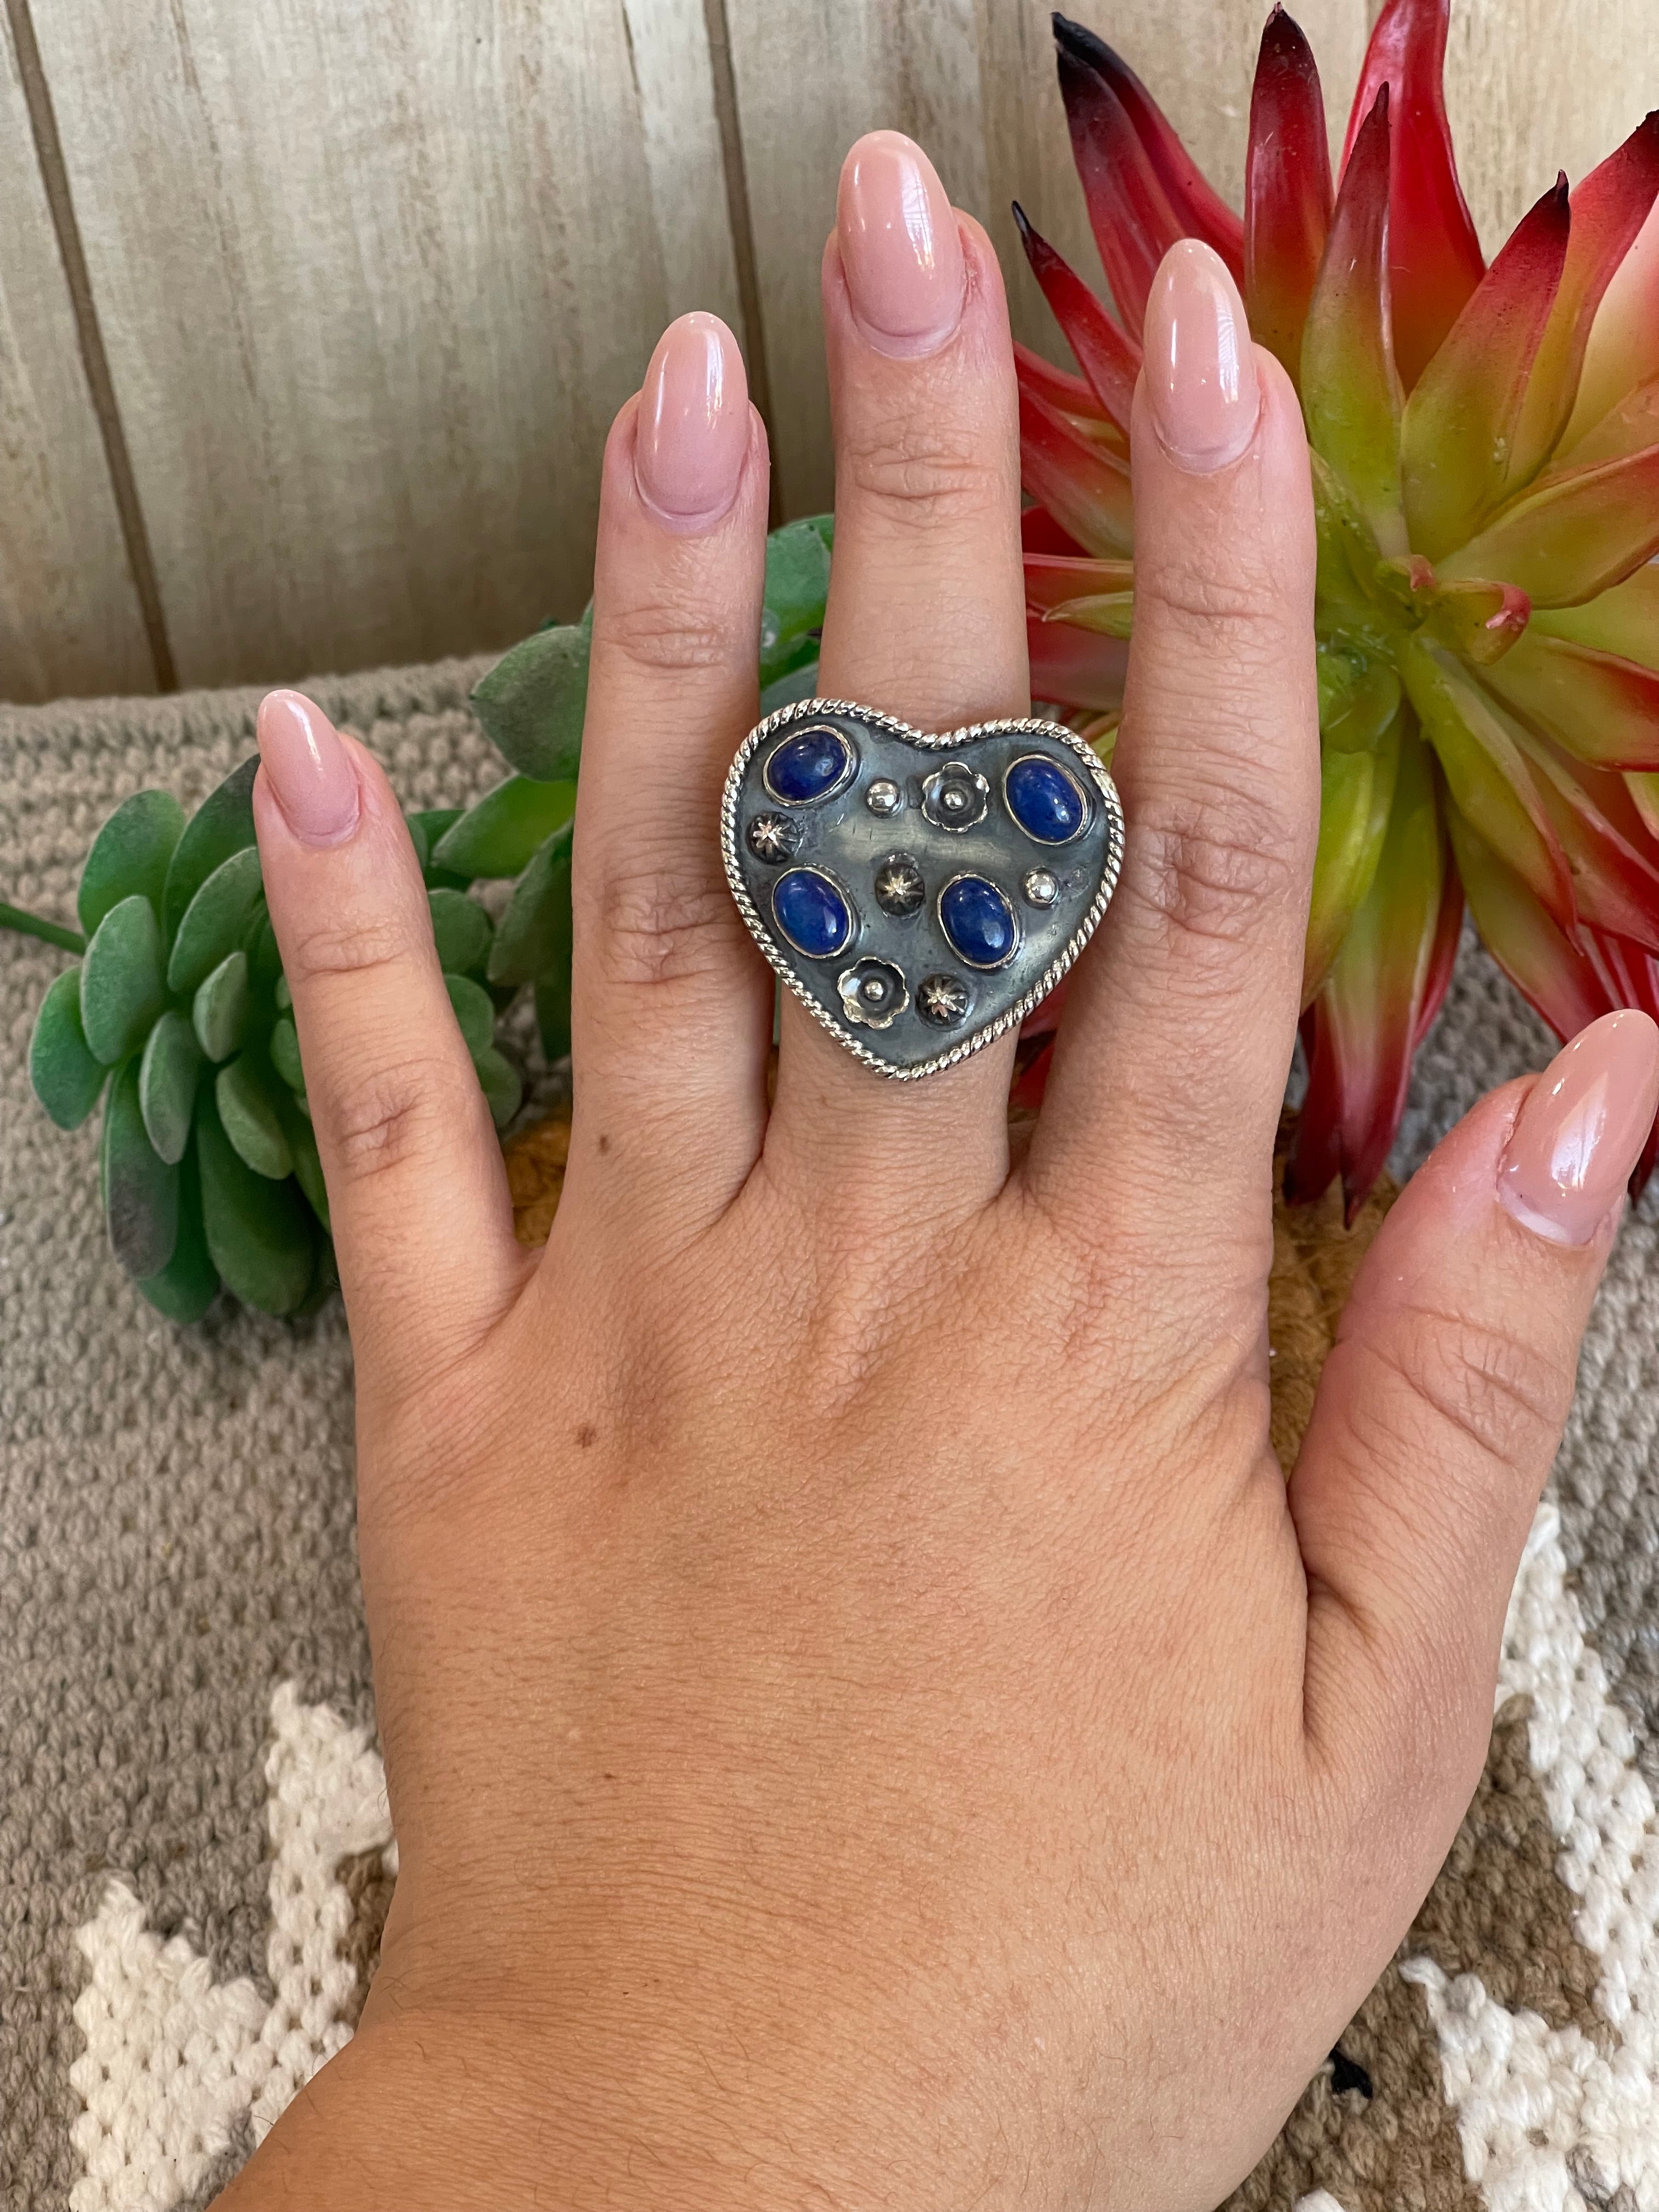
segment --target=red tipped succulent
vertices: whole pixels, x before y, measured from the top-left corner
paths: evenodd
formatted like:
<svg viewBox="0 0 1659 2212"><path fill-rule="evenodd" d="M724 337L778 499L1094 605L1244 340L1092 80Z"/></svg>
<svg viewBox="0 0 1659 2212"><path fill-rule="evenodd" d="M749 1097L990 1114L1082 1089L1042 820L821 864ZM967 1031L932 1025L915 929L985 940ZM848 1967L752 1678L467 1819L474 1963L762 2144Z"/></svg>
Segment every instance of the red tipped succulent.
<svg viewBox="0 0 1659 2212"><path fill-rule="evenodd" d="M1075 157L1114 307L1109 310L1017 210L1028 258L1082 371L1071 376L1019 349L1032 689L1109 744L1120 704L1134 593L1128 423L1147 289L1163 253L1183 235L1209 242L1239 278L1255 338L1280 359L1299 390L1311 451L1319 540L1317 600L1322 805L1304 969L1303 1034L1310 1080L1286 1179L1291 1196L1312 1199L1340 1174L1352 1214L1384 1164L1404 1108L1411 1060L1448 988L1465 902L1487 947L1532 1005L1563 1037L1613 1006L1659 1011L1659 112L1571 191L1560 178L1486 266L1459 185L1441 86L1449 0L1389 0L1373 33L1334 180L1317 72L1307 40L1280 7L1265 27L1252 101L1242 222L1206 183L1138 77L1093 33L1055 16L1060 76ZM1041 1061L1022 1079L1026 1099L1041 1089Z"/></svg>

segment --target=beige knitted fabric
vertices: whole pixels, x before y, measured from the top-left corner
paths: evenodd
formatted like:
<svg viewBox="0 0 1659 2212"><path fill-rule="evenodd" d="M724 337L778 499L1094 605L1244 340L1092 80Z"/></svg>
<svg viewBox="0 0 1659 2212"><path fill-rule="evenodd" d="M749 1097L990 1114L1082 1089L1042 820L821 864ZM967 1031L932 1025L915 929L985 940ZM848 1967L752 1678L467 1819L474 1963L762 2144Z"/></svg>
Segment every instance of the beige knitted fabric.
<svg viewBox="0 0 1659 2212"><path fill-rule="evenodd" d="M95 1131L59 1134L29 1096L24 1060L34 1008L62 956L0 933L0 2204L15 2212L164 2212L206 2203L300 2081L349 2034L366 1989L396 1862L378 1759L354 1553L349 1349L339 1308L290 1325L222 1305L197 1329L176 1330L141 1302L107 1255L99 1216ZM1626 1225L1590 1330L1571 1427L1511 1606L1488 1771L1456 1848L1401 1952L1236 2206L1316 2212L1659 2212L1659 1413L1655 1208ZM79 863L100 819L130 790L161 782L191 805L252 746L252 692L0 711L0 895L69 917ZM476 667L457 665L315 684L325 707L368 738L409 805L459 803L501 773L463 704ZM1423 1054L1396 1166L1407 1169L1485 1086L1547 1058L1549 1042L1480 952L1467 945L1449 1008Z"/></svg>

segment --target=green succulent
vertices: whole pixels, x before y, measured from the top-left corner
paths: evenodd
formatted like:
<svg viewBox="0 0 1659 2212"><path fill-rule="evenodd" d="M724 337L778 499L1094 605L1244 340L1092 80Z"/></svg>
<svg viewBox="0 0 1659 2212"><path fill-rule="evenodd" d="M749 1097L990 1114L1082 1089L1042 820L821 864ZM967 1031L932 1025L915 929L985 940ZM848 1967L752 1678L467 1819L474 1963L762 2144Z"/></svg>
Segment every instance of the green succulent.
<svg viewBox="0 0 1659 2212"><path fill-rule="evenodd" d="M46 924L32 931L82 955L48 988L29 1048L33 1086L52 1121L67 1130L81 1126L102 1098L101 1183L112 1249L151 1304L178 1322L200 1318L222 1283L247 1304L278 1316L311 1310L336 1286L327 1203L289 992L265 903L250 800L258 759L250 757L188 818L170 793L149 789L126 799L100 830L83 868L77 902L82 936ZM484 984L495 935L486 912L465 895L468 877L430 861L431 848L459 817L453 809L410 817L410 836L426 868L434 927L460 1023L498 1124L517 1111L521 1079L494 1039L497 1003ZM34 922L10 911L15 927Z"/></svg>
<svg viewBox="0 0 1659 2212"><path fill-rule="evenodd" d="M81 956L49 986L33 1029L29 1064L34 1091L54 1123L74 1130L102 1103L101 1182L112 1249L151 1304L179 1322L200 1319L222 1284L246 1304L277 1316L313 1310L337 1286L328 1209L289 989L266 908L252 811L257 757L242 763L189 818L168 793L134 793L103 824L85 861L77 898L80 933L0 902L0 924ZM569 1053L572 828L586 687L591 608L577 625L546 626L507 653L472 695L479 721L515 772L468 808L416 812L406 818L427 885L435 942L455 1014L497 1127L510 1122L522 1101L521 1074L497 1038L499 1019L527 986L549 1061ZM759 663L763 712L812 691L828 583L832 522L820 516L785 526L769 538ZM516 879L498 925L468 892L479 879Z"/></svg>

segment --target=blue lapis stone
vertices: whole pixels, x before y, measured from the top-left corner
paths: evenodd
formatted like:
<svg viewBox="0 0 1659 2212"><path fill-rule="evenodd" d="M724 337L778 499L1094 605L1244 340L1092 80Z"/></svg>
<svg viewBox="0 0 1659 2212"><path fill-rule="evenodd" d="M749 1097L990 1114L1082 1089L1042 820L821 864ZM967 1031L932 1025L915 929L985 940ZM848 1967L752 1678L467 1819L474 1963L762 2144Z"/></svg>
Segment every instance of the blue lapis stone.
<svg viewBox="0 0 1659 2212"><path fill-rule="evenodd" d="M948 883L939 896L939 914L943 933L957 955L966 965L981 969L993 969L1005 964L1013 955L1018 942L1018 923L1011 902L992 881L976 875L963 873Z"/></svg>
<svg viewBox="0 0 1659 2212"><path fill-rule="evenodd" d="M849 780L854 760L850 743L840 732L827 725L816 725L787 739L771 754L765 769L763 783L775 798L788 805L807 805L828 795Z"/></svg>
<svg viewBox="0 0 1659 2212"><path fill-rule="evenodd" d="M811 868L799 867L788 870L775 883L772 893L775 918L781 933L795 948L811 958L827 958L841 953L849 943L854 927L852 910L843 893L827 876Z"/></svg>
<svg viewBox="0 0 1659 2212"><path fill-rule="evenodd" d="M1010 814L1018 825L1034 840L1051 845L1066 842L1079 834L1088 819L1088 802L1080 784L1065 768L1049 758L1028 754L1012 763L1005 777L1005 797Z"/></svg>

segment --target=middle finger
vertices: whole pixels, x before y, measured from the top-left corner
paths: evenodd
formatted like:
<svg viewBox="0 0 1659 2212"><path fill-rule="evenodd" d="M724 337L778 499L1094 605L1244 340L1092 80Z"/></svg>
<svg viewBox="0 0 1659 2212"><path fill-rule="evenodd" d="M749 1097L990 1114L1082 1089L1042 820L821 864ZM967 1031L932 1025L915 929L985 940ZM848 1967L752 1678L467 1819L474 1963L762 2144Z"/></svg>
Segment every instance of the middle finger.
<svg viewBox="0 0 1659 2212"><path fill-rule="evenodd" d="M825 249L823 291L836 459L835 555L820 661L819 693L883 708L928 732L1030 711L1021 556L1017 397L1006 303L995 256L981 227L953 210L926 154L901 133L879 131L855 143L842 172L836 231ZM954 1067L915 1082L895 1083L857 1063L790 995L783 998L778 1090L766 1157L843 1211L966 1215L1000 1190L1007 1170L1006 1107L1015 1040L1010 1034Z"/></svg>

